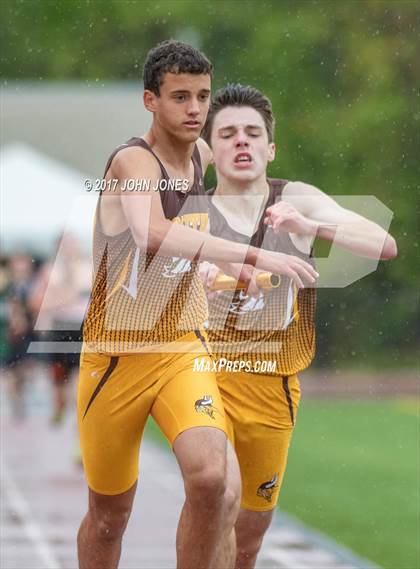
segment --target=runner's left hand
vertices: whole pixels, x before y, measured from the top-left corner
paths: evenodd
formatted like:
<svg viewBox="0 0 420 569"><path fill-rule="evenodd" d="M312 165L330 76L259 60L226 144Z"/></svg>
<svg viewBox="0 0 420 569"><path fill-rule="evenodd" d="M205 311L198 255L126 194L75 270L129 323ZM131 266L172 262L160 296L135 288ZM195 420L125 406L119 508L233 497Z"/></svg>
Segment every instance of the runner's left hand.
<svg viewBox="0 0 420 569"><path fill-rule="evenodd" d="M264 223L272 228L275 233L283 232L307 235L315 235L317 230L317 224L304 216L292 205L284 201L280 201L266 209L265 214Z"/></svg>

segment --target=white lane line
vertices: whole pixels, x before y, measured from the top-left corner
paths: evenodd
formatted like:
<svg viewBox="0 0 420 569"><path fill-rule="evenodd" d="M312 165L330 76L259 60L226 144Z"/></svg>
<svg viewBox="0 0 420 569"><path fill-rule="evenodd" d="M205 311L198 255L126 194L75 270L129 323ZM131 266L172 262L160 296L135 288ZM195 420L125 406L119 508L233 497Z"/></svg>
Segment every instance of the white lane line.
<svg viewBox="0 0 420 569"><path fill-rule="evenodd" d="M3 463L2 468L2 483L7 499L14 511L16 511L22 522L23 528L26 533L28 538L33 544L36 551L44 565L45 569L61 569L61 566L44 537L40 527L35 520L33 516L29 505L22 493L12 478L7 472Z"/></svg>
<svg viewBox="0 0 420 569"><path fill-rule="evenodd" d="M260 562L266 562L277 563L270 566L274 569L288 568L299 569L357 569L356 566L343 563L336 559L331 555L324 551L320 551L316 549L305 551L289 551L286 549L281 550L278 548L271 547L261 551Z"/></svg>

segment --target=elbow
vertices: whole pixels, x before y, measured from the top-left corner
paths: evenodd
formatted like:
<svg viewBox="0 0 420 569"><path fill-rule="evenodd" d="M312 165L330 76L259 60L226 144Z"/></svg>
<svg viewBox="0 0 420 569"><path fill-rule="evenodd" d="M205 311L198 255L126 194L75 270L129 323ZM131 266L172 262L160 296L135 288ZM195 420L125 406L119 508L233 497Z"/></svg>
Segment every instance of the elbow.
<svg viewBox="0 0 420 569"><path fill-rule="evenodd" d="M159 227L154 227L150 226L146 232L146 230L134 231L133 234L136 244L141 251L149 253L156 253L159 249L162 243L162 232Z"/></svg>
<svg viewBox="0 0 420 569"><path fill-rule="evenodd" d="M154 253L156 253L159 249L161 245L162 241L162 237L159 231L155 230L150 230L149 233L147 240L146 247L147 245L147 252Z"/></svg>
<svg viewBox="0 0 420 569"><path fill-rule="evenodd" d="M398 253L398 250L396 242L394 238L388 235L384 244L384 246L381 255L381 260L390 260L396 257Z"/></svg>

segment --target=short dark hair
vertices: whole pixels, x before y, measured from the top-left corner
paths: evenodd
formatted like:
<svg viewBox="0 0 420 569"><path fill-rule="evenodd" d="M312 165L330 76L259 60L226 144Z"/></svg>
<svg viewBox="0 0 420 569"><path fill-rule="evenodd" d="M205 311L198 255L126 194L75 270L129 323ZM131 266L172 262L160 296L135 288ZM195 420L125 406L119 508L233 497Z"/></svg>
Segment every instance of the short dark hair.
<svg viewBox="0 0 420 569"><path fill-rule="evenodd" d="M144 88L151 91L159 96L160 92L160 87L163 82L164 75L169 72L175 74L188 73L197 75L202 74L207 74L212 75L213 66L204 54L190 45L173 39L163 41L149 51L146 57L143 69L143 78Z"/></svg>
<svg viewBox="0 0 420 569"><path fill-rule="evenodd" d="M274 134L275 121L270 100L258 90L256 88L239 84L228 84L227 86L217 91L212 99L204 128L201 135L210 146L211 135L214 118L219 111L226 107L233 106L249 106L256 110L262 117L264 121L268 137L269 143L273 142Z"/></svg>

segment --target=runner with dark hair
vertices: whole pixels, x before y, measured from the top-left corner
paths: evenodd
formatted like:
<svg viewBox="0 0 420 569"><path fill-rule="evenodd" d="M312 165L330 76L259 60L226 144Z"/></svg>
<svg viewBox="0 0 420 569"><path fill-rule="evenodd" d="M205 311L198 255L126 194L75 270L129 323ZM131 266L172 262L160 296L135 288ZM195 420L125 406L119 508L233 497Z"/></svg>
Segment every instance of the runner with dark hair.
<svg viewBox="0 0 420 569"><path fill-rule="evenodd" d="M315 288L298 289L289 277L283 276L278 288L258 289L255 271L251 286L245 290L222 292L210 295L208 334L215 358L219 359L218 383L226 414L229 437L235 448L240 466L242 485L241 510L236 524L237 548L236 569L252 569L277 502L286 466L288 450L295 423L300 394L298 374L309 366L315 353L315 331L314 326ZM217 187L211 191L210 224L211 232L226 239L297 256L312 265L311 246L315 236L334 242L358 255L386 259L394 257L397 251L394 239L376 224L340 206L331 198L313 186L299 182L266 178L266 167L276 157L273 139L274 121L270 100L255 88L241 85L230 85L216 93L211 105L203 135L212 148L217 177ZM217 266L205 263L200 267L204 281L212 291L221 265Z"/></svg>
<svg viewBox="0 0 420 569"><path fill-rule="evenodd" d="M89 509L79 531L78 542L81 569L117 568L121 550L121 541L130 513L137 483L139 446L147 417L151 414L167 438L178 460L184 480L186 498L177 533L177 561L179 567L194 569L227 566L218 555L217 547L224 535L230 534L238 512L239 477L235 455L227 442L224 412L214 373L193 373L193 360L199 353L209 360L208 344L203 324L207 317L207 303L197 267L199 257L213 262L245 260L277 273L289 274L298 283L315 281L316 274L310 265L298 258L226 242L205 233L208 217L202 176L212 154L199 136L206 118L210 99L211 65L201 52L180 42L168 41L151 50L144 65L144 105L153 115L152 126L142 138L132 138L113 152L105 168L106 189L99 198L94 229L94 284L83 330L84 346L81 358L78 400L78 412L82 456L89 488Z"/></svg>

